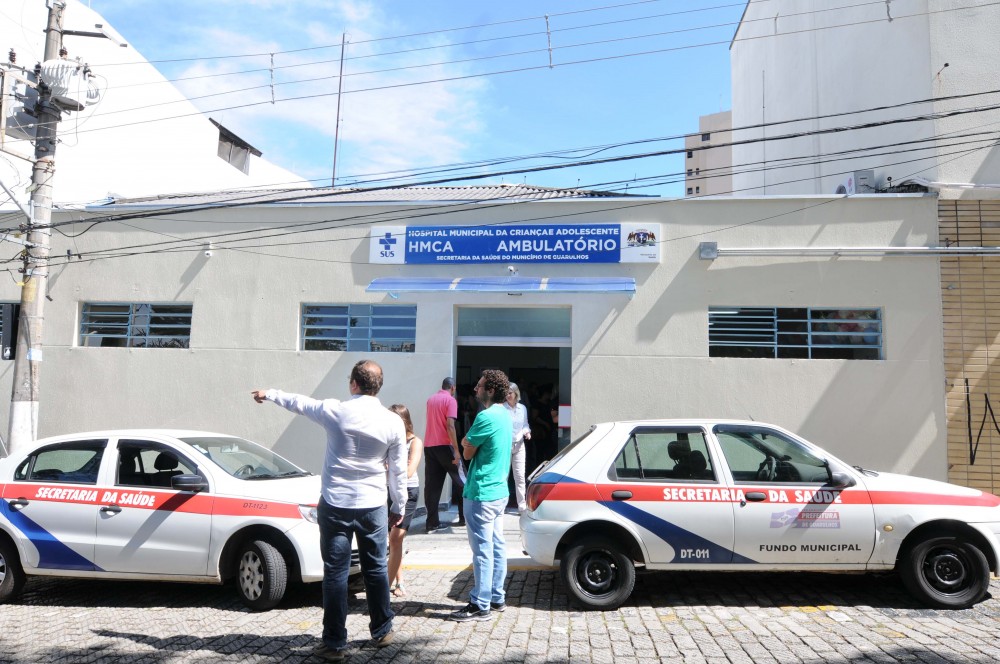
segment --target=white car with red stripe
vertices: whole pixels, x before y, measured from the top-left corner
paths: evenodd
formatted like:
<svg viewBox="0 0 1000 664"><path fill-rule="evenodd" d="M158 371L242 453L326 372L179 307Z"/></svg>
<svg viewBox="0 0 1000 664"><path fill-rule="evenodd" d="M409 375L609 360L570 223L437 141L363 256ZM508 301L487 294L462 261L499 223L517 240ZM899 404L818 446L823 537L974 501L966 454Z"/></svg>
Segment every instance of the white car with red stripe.
<svg viewBox="0 0 1000 664"><path fill-rule="evenodd" d="M562 578L572 598L585 608L614 609L627 600L633 590L636 565L652 570L829 571L897 571L910 593L925 604L940 608L965 608L983 599L1000 557L1000 497L947 483L853 467L780 427L754 422L722 420L645 420L598 424L533 474L520 527L525 552L544 565L560 564Z"/></svg>
<svg viewBox="0 0 1000 664"><path fill-rule="evenodd" d="M18 595L28 575L221 583L233 580L243 603L255 610L271 609L281 601L289 581L316 582L323 577L316 512L321 479L261 446L236 437L199 431L138 429L84 433L43 439L0 462L0 603Z"/></svg>

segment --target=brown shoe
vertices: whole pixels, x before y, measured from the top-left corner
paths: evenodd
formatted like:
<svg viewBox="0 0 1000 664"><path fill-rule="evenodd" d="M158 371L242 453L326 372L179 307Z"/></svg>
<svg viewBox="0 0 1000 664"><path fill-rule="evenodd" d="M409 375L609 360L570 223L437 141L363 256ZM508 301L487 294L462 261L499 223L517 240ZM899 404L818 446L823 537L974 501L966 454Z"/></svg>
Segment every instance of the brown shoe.
<svg viewBox="0 0 1000 664"><path fill-rule="evenodd" d="M335 649L331 648L324 643L322 643L313 649L312 654L314 656L328 662L342 662L346 659L345 650L347 649Z"/></svg>
<svg viewBox="0 0 1000 664"><path fill-rule="evenodd" d="M380 637L373 639L374 643L377 648L383 648L391 645L394 639L394 632L395 631L391 630Z"/></svg>

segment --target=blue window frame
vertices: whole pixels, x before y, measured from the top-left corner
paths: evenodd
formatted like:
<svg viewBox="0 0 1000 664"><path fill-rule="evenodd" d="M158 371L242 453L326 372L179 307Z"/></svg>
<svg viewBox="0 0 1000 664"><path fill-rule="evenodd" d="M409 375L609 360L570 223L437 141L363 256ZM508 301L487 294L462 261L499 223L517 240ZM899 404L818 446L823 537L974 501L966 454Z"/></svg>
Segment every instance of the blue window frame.
<svg viewBox="0 0 1000 664"><path fill-rule="evenodd" d="M882 312L880 308L831 308L709 307L709 356L716 357L830 359L883 360Z"/></svg>
<svg viewBox="0 0 1000 664"><path fill-rule="evenodd" d="M175 348L190 348L193 304L116 303L84 303L81 319L80 336L80 345L87 347Z"/></svg>
<svg viewBox="0 0 1000 664"><path fill-rule="evenodd" d="M415 352L416 316L417 305L353 304L303 304L302 309L302 350L313 350L373 352Z"/></svg>

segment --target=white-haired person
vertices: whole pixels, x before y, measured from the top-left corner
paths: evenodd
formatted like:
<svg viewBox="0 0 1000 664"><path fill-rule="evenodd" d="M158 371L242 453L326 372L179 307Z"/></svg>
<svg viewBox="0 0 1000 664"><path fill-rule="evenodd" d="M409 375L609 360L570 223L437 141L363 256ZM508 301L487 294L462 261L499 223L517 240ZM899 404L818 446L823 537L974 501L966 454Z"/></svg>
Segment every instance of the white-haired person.
<svg viewBox="0 0 1000 664"><path fill-rule="evenodd" d="M512 418L512 455L511 466L514 478L515 492L518 514L523 513L526 508L525 498L526 488L526 453L525 444L531 437L531 431L528 425L528 417L527 410L524 404L520 403L521 397L520 391L516 383L511 382L506 397L504 406Z"/></svg>

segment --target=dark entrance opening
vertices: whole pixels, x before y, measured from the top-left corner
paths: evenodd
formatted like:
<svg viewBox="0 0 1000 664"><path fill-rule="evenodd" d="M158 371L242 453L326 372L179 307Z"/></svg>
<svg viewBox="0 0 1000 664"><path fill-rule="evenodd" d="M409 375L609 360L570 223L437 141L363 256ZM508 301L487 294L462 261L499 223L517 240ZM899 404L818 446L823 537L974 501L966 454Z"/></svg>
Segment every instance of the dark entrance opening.
<svg viewBox="0 0 1000 664"><path fill-rule="evenodd" d="M459 402L458 434L460 439L471 424L478 409L473 389L483 369L501 369L520 388L522 401L528 413L528 425L532 430L531 438L526 444L526 476L541 462L554 456L558 445L558 427L552 416L553 407L558 409L560 380L560 357L570 350L556 347L510 346L458 346L456 362L457 398ZM510 497L509 507L516 508L512 474L509 479Z"/></svg>

